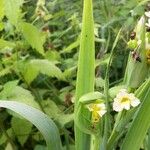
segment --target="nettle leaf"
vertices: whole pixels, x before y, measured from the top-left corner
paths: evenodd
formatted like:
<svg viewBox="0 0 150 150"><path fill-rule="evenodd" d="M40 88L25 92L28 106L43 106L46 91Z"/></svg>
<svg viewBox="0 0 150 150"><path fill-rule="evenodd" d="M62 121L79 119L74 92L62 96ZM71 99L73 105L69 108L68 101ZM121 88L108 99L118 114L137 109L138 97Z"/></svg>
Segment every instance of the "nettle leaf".
<svg viewBox="0 0 150 150"><path fill-rule="evenodd" d="M25 68L23 74L26 81L26 83L27 81L29 85L38 75L40 73L47 75L51 77L55 77L59 79L63 79L63 75L61 71L54 63L47 60L37 59L33 60L32 60L26 64L25 63Z"/></svg>
<svg viewBox="0 0 150 150"><path fill-rule="evenodd" d="M0 22L2 20L5 14L4 11L4 0L0 0Z"/></svg>
<svg viewBox="0 0 150 150"><path fill-rule="evenodd" d="M13 150L13 149L12 145L8 142L7 146L6 146L5 150Z"/></svg>
<svg viewBox="0 0 150 150"><path fill-rule="evenodd" d="M1 145L7 142L7 138L5 134L4 132L0 138L0 145ZM12 140L14 138L14 134L12 130L12 128L8 128L10 129L6 130L6 132L9 136L9 138L10 136Z"/></svg>
<svg viewBox="0 0 150 150"><path fill-rule="evenodd" d="M0 40L0 49L9 48L14 48L15 47L15 43L1 39Z"/></svg>
<svg viewBox="0 0 150 150"><path fill-rule="evenodd" d="M21 24L22 31L23 35L28 43L32 46L33 50L34 49L39 53L43 55L44 55L44 51L43 44L44 44L46 39L44 34L43 34L33 25L29 23L25 23L25 22Z"/></svg>
<svg viewBox="0 0 150 150"><path fill-rule="evenodd" d="M47 115L52 118L56 121L59 122L59 123L62 127L66 124L72 121L73 121L74 117L74 114L64 114L55 103L51 100L45 100L47 101L43 101L43 103L42 103L44 107L44 109Z"/></svg>
<svg viewBox="0 0 150 150"><path fill-rule="evenodd" d="M39 109L39 105L38 104L34 99L34 98L31 93L31 92L17 85L18 84L18 80L13 81L8 82L4 85L4 89L3 89L1 93L0 91L0 98L3 99L8 99L9 101L12 100L12 99L17 101L20 102L27 104L31 106Z"/></svg>
<svg viewBox="0 0 150 150"><path fill-rule="evenodd" d="M21 7L24 1L25 0L4 0L5 10L6 17L9 19L10 23L16 26L18 26L18 23L21 21L22 15L20 7Z"/></svg>
<svg viewBox="0 0 150 150"><path fill-rule="evenodd" d="M32 124L26 120L17 118L15 117L13 117L11 121L12 128L20 144L23 146L27 140L32 129Z"/></svg>

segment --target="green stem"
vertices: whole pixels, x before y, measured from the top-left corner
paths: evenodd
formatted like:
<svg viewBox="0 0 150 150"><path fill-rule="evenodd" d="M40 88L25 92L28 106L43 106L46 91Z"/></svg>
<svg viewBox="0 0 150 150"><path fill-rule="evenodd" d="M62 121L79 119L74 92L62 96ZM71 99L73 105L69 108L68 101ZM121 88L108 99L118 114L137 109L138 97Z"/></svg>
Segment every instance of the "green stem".
<svg viewBox="0 0 150 150"><path fill-rule="evenodd" d="M114 54L115 46L116 46L119 39L120 33L121 33L121 29L120 29L114 42L111 50L109 62L108 62L106 70L105 81L104 89L105 97L106 97L105 100L107 111L106 115L105 116L104 132L103 143L103 149L106 150L107 144L109 133L109 132L111 129L109 118L110 111L109 102L109 91L108 93L109 89L109 77L110 69Z"/></svg>
<svg viewBox="0 0 150 150"><path fill-rule="evenodd" d="M95 136L97 135L92 135L91 140L91 146L90 150L100 150L101 137L99 135Z"/></svg>

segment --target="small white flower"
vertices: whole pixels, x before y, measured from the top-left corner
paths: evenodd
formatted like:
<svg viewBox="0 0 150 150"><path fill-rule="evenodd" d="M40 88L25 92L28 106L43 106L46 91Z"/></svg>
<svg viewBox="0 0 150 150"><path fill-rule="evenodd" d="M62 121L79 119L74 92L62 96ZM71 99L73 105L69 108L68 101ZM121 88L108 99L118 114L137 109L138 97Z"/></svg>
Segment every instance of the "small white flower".
<svg viewBox="0 0 150 150"><path fill-rule="evenodd" d="M150 27L150 20L149 18L147 23L144 24L148 27Z"/></svg>
<svg viewBox="0 0 150 150"><path fill-rule="evenodd" d="M114 100L113 105L113 110L117 111L118 112L123 110L124 109L129 110L131 106L134 107L138 106L140 104L140 100L138 98L137 99L133 93L128 94L126 89L121 89L123 90L119 90L121 91L119 92Z"/></svg>
<svg viewBox="0 0 150 150"><path fill-rule="evenodd" d="M106 107L104 103L99 103L97 104L94 103L87 105L87 108L90 109L88 110L92 112L92 122L98 122L101 117L106 113Z"/></svg>
<svg viewBox="0 0 150 150"><path fill-rule="evenodd" d="M145 11L145 16L149 18L150 18L150 11L146 12Z"/></svg>

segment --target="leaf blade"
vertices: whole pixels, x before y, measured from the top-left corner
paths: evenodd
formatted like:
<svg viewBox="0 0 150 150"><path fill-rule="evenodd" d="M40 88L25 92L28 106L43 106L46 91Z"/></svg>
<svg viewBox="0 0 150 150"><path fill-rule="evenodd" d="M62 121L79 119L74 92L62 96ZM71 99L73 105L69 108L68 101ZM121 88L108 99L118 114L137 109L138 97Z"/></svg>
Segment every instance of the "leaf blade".
<svg viewBox="0 0 150 150"><path fill-rule="evenodd" d="M0 103L0 107L6 108L11 110L19 114L32 123L37 127L44 137L46 141L48 150L61 150L62 148L61 144L58 130L54 122L46 115L40 111L27 105L14 101L9 101L1 100Z"/></svg>

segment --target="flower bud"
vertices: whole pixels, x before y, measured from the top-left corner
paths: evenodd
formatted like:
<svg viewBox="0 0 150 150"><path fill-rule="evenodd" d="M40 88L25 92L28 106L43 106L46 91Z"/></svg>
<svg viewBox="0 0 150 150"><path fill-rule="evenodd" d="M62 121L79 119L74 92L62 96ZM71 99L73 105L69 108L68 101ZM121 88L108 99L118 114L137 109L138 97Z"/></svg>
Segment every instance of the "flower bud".
<svg viewBox="0 0 150 150"><path fill-rule="evenodd" d="M147 63L146 51L146 47L150 47L150 46L147 41L149 40L149 34L147 38L145 32L145 18L146 17L142 16L137 25L135 29L137 41L138 41L138 45L137 48L134 49L134 51L130 52L128 61L126 71L124 80L126 85L131 88L136 88L140 86L144 81L148 75L149 65Z"/></svg>

